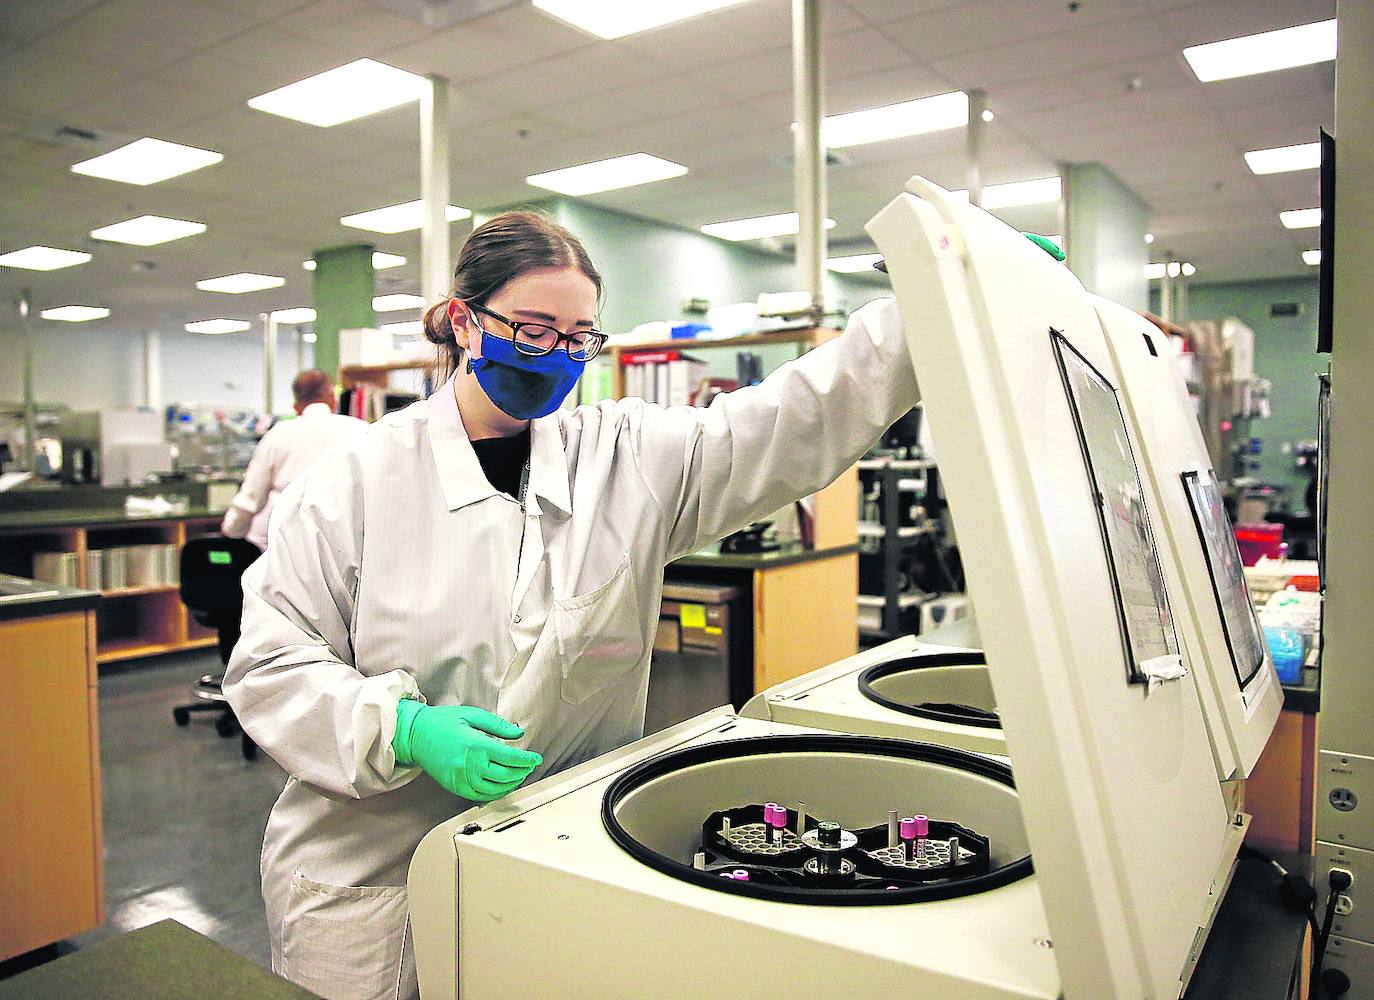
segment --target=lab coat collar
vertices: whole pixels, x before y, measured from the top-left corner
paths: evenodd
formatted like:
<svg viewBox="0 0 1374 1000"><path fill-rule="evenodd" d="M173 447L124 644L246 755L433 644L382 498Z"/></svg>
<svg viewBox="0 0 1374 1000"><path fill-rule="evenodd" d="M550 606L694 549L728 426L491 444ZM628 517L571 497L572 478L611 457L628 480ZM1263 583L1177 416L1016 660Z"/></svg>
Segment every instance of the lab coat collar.
<svg viewBox="0 0 1374 1000"><path fill-rule="evenodd" d="M427 414L432 452L447 508L453 511L499 494L487 480L466 433L455 399L453 378L429 398ZM530 514L542 514L537 497L565 512L571 511L566 459L557 413L531 421L531 451L529 485L526 507Z"/></svg>
<svg viewBox="0 0 1374 1000"><path fill-rule="evenodd" d="M333 415L334 411L329 404L321 402L316 402L308 405L300 412L300 418L326 416Z"/></svg>

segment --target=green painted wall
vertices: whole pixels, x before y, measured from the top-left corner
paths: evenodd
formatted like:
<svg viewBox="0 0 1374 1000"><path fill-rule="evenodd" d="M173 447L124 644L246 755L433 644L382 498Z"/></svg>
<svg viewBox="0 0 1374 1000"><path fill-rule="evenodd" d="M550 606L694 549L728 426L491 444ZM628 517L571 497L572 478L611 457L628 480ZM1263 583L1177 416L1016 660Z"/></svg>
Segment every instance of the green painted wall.
<svg viewBox="0 0 1374 1000"><path fill-rule="evenodd" d="M1136 194L1100 163L1072 164L1068 172L1067 224L1065 238L1069 267L1088 290L1137 310L1145 308L1148 288L1142 271L1149 258L1144 236L1147 230L1148 207Z"/></svg>
<svg viewBox="0 0 1374 1000"><path fill-rule="evenodd" d="M1191 284L1188 291L1188 320L1220 320L1234 315L1255 332L1255 368L1258 375L1271 381L1271 417L1252 423L1253 436L1261 438L1258 475L1265 482L1288 484L1293 508L1300 509L1307 479L1293 468L1292 444L1316 440L1317 373L1326 369L1328 356L1315 353L1318 306L1318 284L1316 276L1222 284ZM1301 310L1296 317L1270 317L1270 305L1280 302L1297 302ZM1157 303L1157 290L1151 298Z"/></svg>
<svg viewBox="0 0 1374 1000"><path fill-rule="evenodd" d="M339 330L369 328L377 324L372 304L375 285L375 274L372 262L373 246L360 244L325 248L315 252L316 268L313 274L314 307L316 311L315 331L317 338L314 354L316 368L335 376L339 367Z"/></svg>

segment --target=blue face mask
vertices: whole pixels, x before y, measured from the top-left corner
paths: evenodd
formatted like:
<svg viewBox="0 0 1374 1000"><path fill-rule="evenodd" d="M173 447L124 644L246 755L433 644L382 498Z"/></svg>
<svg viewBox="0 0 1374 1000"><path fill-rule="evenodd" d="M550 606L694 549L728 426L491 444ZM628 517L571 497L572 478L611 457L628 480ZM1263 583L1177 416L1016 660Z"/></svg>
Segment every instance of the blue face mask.
<svg viewBox="0 0 1374 1000"><path fill-rule="evenodd" d="M483 390L498 408L515 419L527 420L545 416L557 410L569 393L582 372L583 364L572 359L561 345L543 356L525 355L517 350L512 341L489 334L484 329L481 340L482 358L469 357L469 366Z"/></svg>

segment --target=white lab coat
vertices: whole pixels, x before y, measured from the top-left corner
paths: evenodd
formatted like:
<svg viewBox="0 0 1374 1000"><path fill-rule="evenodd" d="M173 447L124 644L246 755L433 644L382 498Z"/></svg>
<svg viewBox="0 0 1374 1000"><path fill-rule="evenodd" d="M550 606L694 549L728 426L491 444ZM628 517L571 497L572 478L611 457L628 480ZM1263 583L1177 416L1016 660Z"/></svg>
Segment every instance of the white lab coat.
<svg viewBox="0 0 1374 1000"><path fill-rule="evenodd" d="M268 821L261 859L275 969L325 997L405 997L416 993L413 953L408 944L404 882L414 849L428 829L469 807L416 768L397 765L391 744L399 698L478 706L525 726L524 744L545 758L531 782L641 737L664 564L829 484L918 398L896 305L888 298L857 311L842 336L779 369L761 385L721 396L708 408L666 408L627 398L533 420L527 509L488 485L463 429L450 383L428 400L391 415L313 469L280 497L266 554L246 574L242 633L223 687L247 733L291 775Z"/></svg>
<svg viewBox="0 0 1374 1000"><path fill-rule="evenodd" d="M312 403L304 408L296 419L279 422L269 429L255 448L240 489L226 511L221 530L227 537L246 538L261 549L266 547L272 508L277 497L318 459L349 438L366 430L368 423L354 417L334 413L327 403Z"/></svg>

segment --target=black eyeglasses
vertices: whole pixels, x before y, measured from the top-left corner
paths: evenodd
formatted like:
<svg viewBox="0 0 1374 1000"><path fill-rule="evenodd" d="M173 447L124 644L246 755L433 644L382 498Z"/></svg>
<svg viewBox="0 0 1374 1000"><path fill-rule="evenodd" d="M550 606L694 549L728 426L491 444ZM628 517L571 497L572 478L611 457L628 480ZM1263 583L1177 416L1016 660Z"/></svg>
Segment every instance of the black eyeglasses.
<svg viewBox="0 0 1374 1000"><path fill-rule="evenodd" d="M544 356L555 350L562 343L572 360L585 363L597 356L607 340L607 335L594 329L565 333L544 324L511 320L483 306L469 302L469 309L502 322L512 330L512 340L517 351L528 356Z"/></svg>

